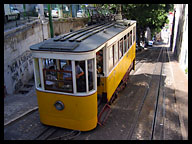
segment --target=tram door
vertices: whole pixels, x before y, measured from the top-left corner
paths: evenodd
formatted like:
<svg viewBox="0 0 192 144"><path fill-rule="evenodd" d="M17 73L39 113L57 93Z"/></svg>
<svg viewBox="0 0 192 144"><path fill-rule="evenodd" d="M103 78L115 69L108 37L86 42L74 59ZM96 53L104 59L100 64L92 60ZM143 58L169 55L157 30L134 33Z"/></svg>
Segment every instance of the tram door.
<svg viewBox="0 0 192 144"><path fill-rule="evenodd" d="M97 52L96 55L96 61L97 67L96 65L97 71L97 90L98 98L98 102L101 100L102 94L104 91L104 83L105 85L104 80L104 68L103 70L104 66L104 59L103 54L104 48L103 48Z"/></svg>

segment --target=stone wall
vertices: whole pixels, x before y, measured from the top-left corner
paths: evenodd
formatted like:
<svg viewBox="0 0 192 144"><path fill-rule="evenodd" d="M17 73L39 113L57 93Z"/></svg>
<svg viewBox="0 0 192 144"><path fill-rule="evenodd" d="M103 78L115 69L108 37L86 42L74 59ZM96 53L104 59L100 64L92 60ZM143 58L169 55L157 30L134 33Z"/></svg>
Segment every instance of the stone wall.
<svg viewBox="0 0 192 144"><path fill-rule="evenodd" d="M74 31L84 27L85 25L88 21L88 19L86 18L73 18L69 19L62 19L57 21L53 21L54 36L55 34L56 36L62 34L70 32L70 30L73 30Z"/></svg>
<svg viewBox="0 0 192 144"><path fill-rule="evenodd" d="M6 90L8 94L11 94L18 90L23 84L27 83L27 81L33 77L33 65L31 53L29 49L29 46L37 43L42 41L43 40L42 36L42 32L40 23L37 20L36 22L28 24L28 25L20 27L21 28L14 29L5 33L4 34L4 85L6 86Z"/></svg>
<svg viewBox="0 0 192 144"><path fill-rule="evenodd" d="M29 79L33 78L33 65L31 51L30 53L29 47L34 44L38 43L46 39L50 38L50 34L49 25L48 21L43 24L43 26L37 19L35 22L29 23L24 26L17 28L4 32L4 84L6 88L6 90L8 94L12 94L18 90L25 84L27 83ZM70 29L77 30L85 26L86 22L87 22L86 19L68 19L70 20L57 21L53 21L54 33L55 35L59 35L70 31Z"/></svg>

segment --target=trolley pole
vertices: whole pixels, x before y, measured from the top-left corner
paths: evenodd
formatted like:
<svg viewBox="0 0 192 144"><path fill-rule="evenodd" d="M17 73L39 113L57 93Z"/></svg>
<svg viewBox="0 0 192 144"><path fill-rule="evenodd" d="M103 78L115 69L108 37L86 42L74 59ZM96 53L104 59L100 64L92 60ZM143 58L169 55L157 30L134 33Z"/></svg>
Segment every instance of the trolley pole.
<svg viewBox="0 0 192 144"><path fill-rule="evenodd" d="M48 8L49 16L49 22L50 28L51 38L55 37L54 36L53 26L52 19L51 11L50 4L48 4Z"/></svg>

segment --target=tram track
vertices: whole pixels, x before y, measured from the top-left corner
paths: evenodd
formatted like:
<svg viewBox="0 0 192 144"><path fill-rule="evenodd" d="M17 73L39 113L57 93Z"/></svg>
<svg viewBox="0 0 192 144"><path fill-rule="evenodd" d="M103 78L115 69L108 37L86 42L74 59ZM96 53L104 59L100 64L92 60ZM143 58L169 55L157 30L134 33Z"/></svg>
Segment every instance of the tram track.
<svg viewBox="0 0 192 144"><path fill-rule="evenodd" d="M160 74L160 79L158 85L158 91L155 104L155 108L154 117L152 125L152 131L151 140L155 139L154 138L155 128L157 120L157 115L159 104L158 106L159 102L159 99L161 87L162 77L162 73L163 67L165 60L166 56L165 58L166 52L166 50L163 50L162 57L161 69ZM163 103L164 101L164 96L163 98Z"/></svg>
<svg viewBox="0 0 192 144"><path fill-rule="evenodd" d="M133 121L133 124L132 124L127 136L127 139L132 139L132 137L135 132L136 127L138 123L141 112L145 102L147 96L149 92L150 87L152 82L152 78L151 78L148 85L147 89L146 89L140 104L136 115ZM153 121L152 126L152 128L151 133L152 131L151 139L153 139L154 125L155 127L156 118L156 114L158 102L158 93L156 96L156 100L155 109ZM157 57L156 62L160 62L162 59L163 49L162 47L159 53L158 58ZM152 72L153 76L154 74L155 73L157 68L157 64L156 64L153 70L153 74ZM162 70L162 64L164 63L161 63L161 72ZM152 56L152 52L148 58ZM140 68L142 65L139 67ZM158 90L159 92L159 87ZM160 84L160 81L159 82Z"/></svg>
<svg viewBox="0 0 192 144"><path fill-rule="evenodd" d="M51 135L46 139L48 140L71 140L75 138L81 134L81 131L76 130L72 130L69 132L65 133L60 136L52 137L50 137Z"/></svg>
<svg viewBox="0 0 192 144"><path fill-rule="evenodd" d="M12 125L17 122L25 118L29 115L30 115L35 112L38 111L38 107L35 107L31 109L22 114L17 117L10 120L4 124L4 128L5 127Z"/></svg>
<svg viewBox="0 0 192 144"><path fill-rule="evenodd" d="M65 132L59 132L61 129L61 128L49 126L47 126L47 128L43 131L35 138L33 139L36 140L71 140L75 138L81 134L81 131L75 130L67 130L66 132L66 129L62 129ZM58 134L55 136L53 136L57 133L60 133Z"/></svg>
<svg viewBox="0 0 192 144"><path fill-rule="evenodd" d="M136 60L135 67L136 65L134 72L133 70L133 74L137 72L138 71L140 67L142 67L143 64L147 61L149 60L147 59L152 59L153 55L151 54L153 54L151 50L147 49L149 50L145 50L147 51L143 54L143 52L136 56Z"/></svg>
<svg viewBox="0 0 192 144"><path fill-rule="evenodd" d="M35 136L35 135L31 138L29 139L38 140L68 140L73 139L78 136L80 135L81 131L73 130L71 130L63 129L64 132L60 132L59 135L55 136L53 136L54 134L58 132L61 128L46 125L38 124L42 127L40 128L39 129L39 134ZM20 129L21 126L20 125L24 124L24 122L28 125L26 126L28 127L24 126L24 129L30 129L30 126L33 125L38 125L36 124L41 122L40 121L36 121L32 123L30 121L31 118L29 117L34 117L38 110L38 107L34 107L34 108L29 110L21 115L9 121L4 124L4 132L9 131L10 127L15 127L19 128L15 131L17 131L21 134L24 135L26 134L24 130ZM33 135L32 129L31 132L27 133L30 135ZM18 138L14 138L12 139L16 139ZM21 139L23 139L22 137Z"/></svg>

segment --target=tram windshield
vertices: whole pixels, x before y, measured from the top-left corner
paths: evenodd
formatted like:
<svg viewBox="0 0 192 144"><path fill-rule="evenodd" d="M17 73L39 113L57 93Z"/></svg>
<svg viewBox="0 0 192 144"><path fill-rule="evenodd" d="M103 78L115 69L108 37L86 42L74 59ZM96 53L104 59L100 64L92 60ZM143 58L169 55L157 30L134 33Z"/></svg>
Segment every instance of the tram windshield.
<svg viewBox="0 0 192 144"><path fill-rule="evenodd" d="M71 61L69 60L65 60L47 59L43 59L43 74L44 78L45 90L61 91L66 92L72 93L73 91L72 71Z"/></svg>
<svg viewBox="0 0 192 144"><path fill-rule="evenodd" d="M43 58L42 61L42 71L44 87L45 90L58 91L70 93L75 93L88 92L94 89L94 59L92 59L81 61L77 61L58 59L49 59ZM39 81L40 78L36 76L36 77L36 81ZM40 71L40 69L36 69L35 71ZM38 62L34 64L38 65ZM35 72L37 73L36 75L39 73Z"/></svg>

